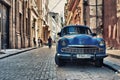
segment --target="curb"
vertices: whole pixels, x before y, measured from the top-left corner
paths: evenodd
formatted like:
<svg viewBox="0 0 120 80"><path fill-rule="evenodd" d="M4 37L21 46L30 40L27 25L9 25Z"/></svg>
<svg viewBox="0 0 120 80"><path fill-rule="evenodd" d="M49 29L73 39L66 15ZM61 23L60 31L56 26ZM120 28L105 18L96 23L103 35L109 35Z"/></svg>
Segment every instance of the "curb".
<svg viewBox="0 0 120 80"><path fill-rule="evenodd" d="M109 56L110 56L114 58L120 59L120 56L118 55L111 54L107 53L108 55Z"/></svg>
<svg viewBox="0 0 120 80"><path fill-rule="evenodd" d="M6 56L0 57L0 59L2 59L8 57L15 55L28 51L35 49L38 49L36 48L29 48L31 49L27 49L22 51L16 52L12 54L4 55Z"/></svg>
<svg viewBox="0 0 120 80"><path fill-rule="evenodd" d="M103 66L104 66L112 70L116 73L120 73L120 71L117 67L118 65L115 65L107 61L104 61ZM119 67L120 67L120 66L119 66Z"/></svg>
<svg viewBox="0 0 120 80"><path fill-rule="evenodd" d="M6 54L4 52L0 52L0 54Z"/></svg>
<svg viewBox="0 0 120 80"><path fill-rule="evenodd" d="M115 72L120 73L120 71L107 64L103 64L104 66L114 71Z"/></svg>

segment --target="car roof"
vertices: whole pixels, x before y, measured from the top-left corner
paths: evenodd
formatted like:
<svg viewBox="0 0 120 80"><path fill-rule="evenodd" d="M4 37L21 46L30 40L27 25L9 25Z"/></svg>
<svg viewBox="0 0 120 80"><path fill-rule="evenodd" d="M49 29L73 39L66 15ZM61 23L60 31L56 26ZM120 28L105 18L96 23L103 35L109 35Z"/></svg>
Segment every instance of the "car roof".
<svg viewBox="0 0 120 80"><path fill-rule="evenodd" d="M68 25L62 28L64 28L74 26L75 27L79 27L90 28L88 26L84 25Z"/></svg>

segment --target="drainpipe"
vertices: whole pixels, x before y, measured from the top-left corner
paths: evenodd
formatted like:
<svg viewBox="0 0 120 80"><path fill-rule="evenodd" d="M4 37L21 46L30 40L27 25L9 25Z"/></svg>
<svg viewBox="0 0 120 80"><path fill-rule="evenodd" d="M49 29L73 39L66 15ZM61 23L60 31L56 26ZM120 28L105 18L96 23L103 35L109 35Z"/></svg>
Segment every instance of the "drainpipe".
<svg viewBox="0 0 120 80"><path fill-rule="evenodd" d="M0 53L1 51L1 31L2 23L1 20L2 22L1 14L0 12Z"/></svg>
<svg viewBox="0 0 120 80"><path fill-rule="evenodd" d="M84 2L83 3L84 7L83 5L84 10L83 15L84 13L84 25L87 25L87 21L86 20L87 16L87 12L86 12L88 4L88 0L83 0Z"/></svg>
<svg viewBox="0 0 120 80"><path fill-rule="evenodd" d="M96 30L97 30L98 24L98 0L96 0ZM97 31L96 31L96 32L97 32Z"/></svg>

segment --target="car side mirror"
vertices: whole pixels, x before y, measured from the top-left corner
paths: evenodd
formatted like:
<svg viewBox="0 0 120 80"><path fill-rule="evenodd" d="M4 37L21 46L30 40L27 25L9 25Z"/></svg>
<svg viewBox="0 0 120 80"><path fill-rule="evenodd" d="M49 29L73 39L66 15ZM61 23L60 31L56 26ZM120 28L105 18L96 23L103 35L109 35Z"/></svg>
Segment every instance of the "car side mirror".
<svg viewBox="0 0 120 80"><path fill-rule="evenodd" d="M97 34L95 33L90 34L93 36L97 36Z"/></svg>
<svg viewBox="0 0 120 80"><path fill-rule="evenodd" d="M59 33L61 32L57 33L57 35L61 37L61 33Z"/></svg>

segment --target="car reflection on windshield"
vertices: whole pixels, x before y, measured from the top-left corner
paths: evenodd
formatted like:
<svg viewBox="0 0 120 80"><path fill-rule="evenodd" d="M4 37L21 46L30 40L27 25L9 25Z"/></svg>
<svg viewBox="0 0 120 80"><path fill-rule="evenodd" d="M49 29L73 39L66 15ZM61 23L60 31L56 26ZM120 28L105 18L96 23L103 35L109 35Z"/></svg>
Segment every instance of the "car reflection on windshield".
<svg viewBox="0 0 120 80"><path fill-rule="evenodd" d="M87 35L91 34L91 30L90 32L89 28L83 27L85 28L81 27L83 28L79 27L74 27L70 26L72 27L67 27L63 29L63 35L68 35L81 34L89 34Z"/></svg>

